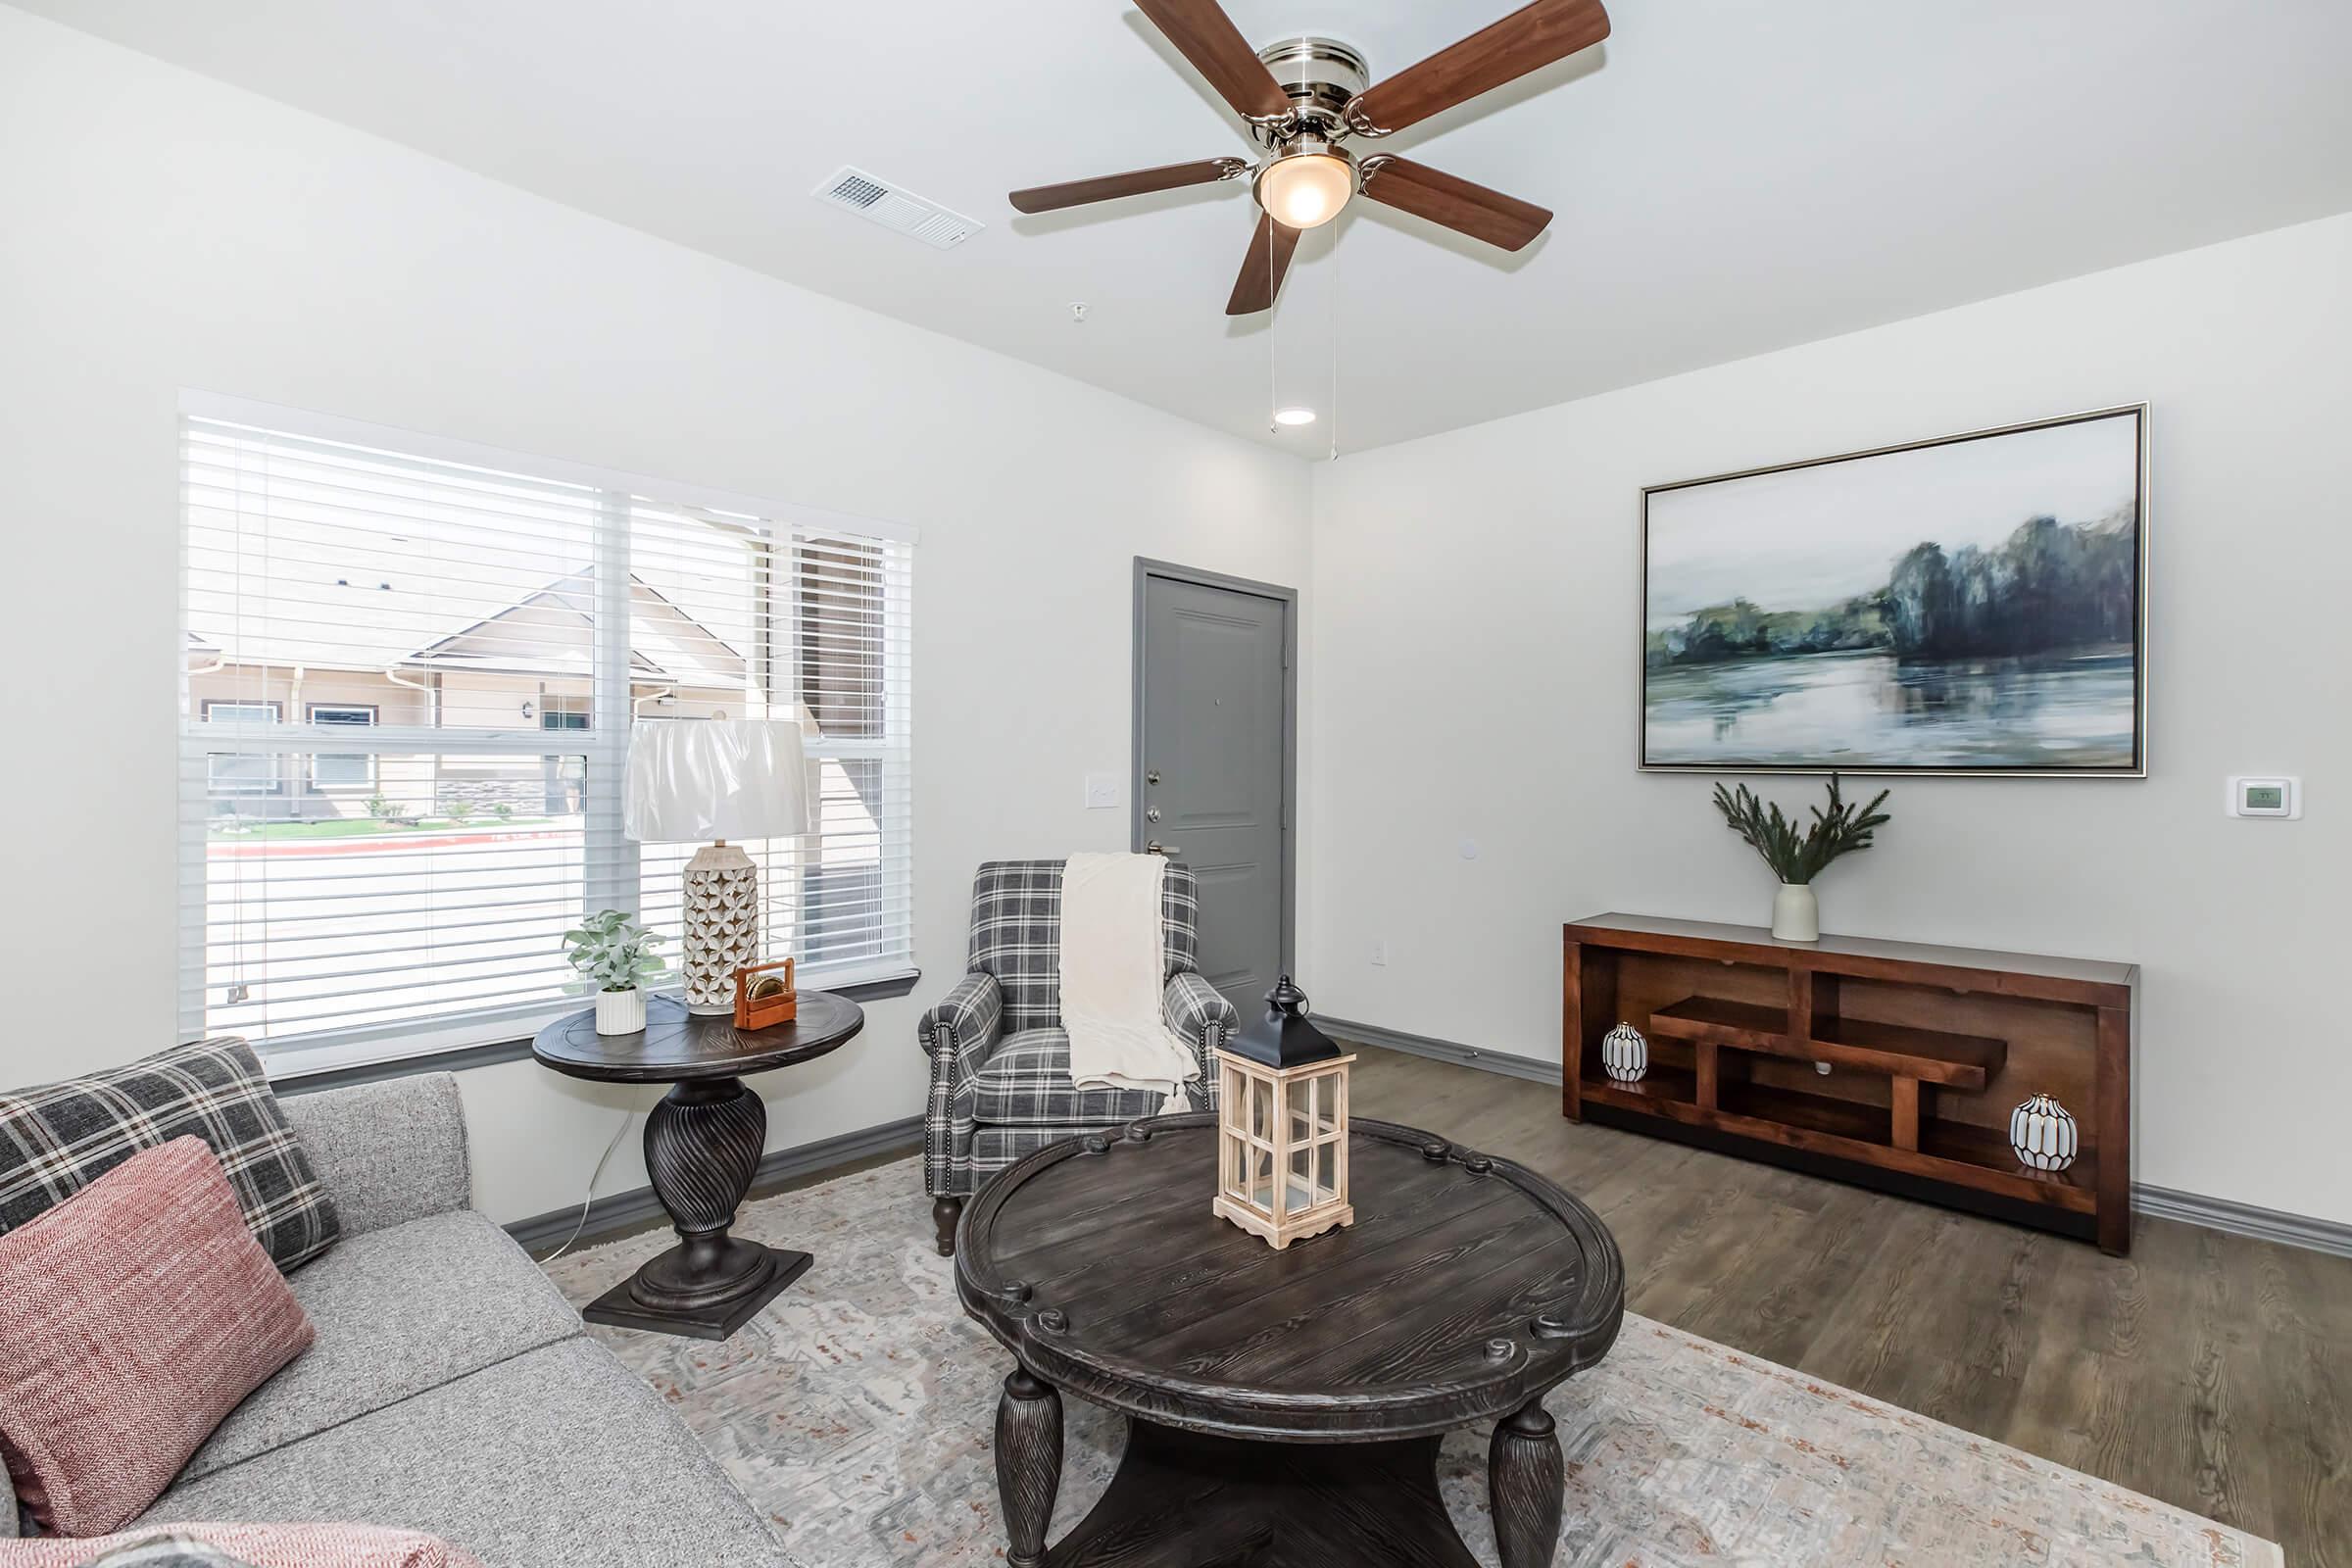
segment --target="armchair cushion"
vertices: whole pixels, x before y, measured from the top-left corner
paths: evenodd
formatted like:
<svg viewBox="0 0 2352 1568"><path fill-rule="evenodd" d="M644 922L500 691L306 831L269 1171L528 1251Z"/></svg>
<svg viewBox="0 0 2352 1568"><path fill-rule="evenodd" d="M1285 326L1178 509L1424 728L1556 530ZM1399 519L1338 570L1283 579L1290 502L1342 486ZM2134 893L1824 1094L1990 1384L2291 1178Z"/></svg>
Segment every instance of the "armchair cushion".
<svg viewBox="0 0 2352 1568"><path fill-rule="evenodd" d="M973 1116L980 1124L1056 1126L1070 1129L1119 1122L1159 1113L1163 1097L1154 1091L1101 1088L1079 1089L1070 1078L1068 1034L1059 1025L1022 1031L1004 1038L978 1067L973 1079Z"/></svg>
<svg viewBox="0 0 2352 1568"><path fill-rule="evenodd" d="M967 969L995 976L1004 991L1004 1027L1011 1033L1059 1024L1059 929L1064 860L997 860L981 864L975 879ZM1161 909L1163 958L1167 975L1194 969L1198 959L1198 886L1191 868L1170 863L1164 877Z"/></svg>

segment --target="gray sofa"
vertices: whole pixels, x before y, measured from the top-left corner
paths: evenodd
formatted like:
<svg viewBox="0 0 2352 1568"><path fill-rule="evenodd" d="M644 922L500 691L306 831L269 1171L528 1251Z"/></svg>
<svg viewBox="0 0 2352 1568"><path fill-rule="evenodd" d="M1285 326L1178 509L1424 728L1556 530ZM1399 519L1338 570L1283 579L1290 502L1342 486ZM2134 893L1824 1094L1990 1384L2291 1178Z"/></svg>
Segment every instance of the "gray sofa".
<svg viewBox="0 0 2352 1568"><path fill-rule="evenodd" d="M425 1530L466 1547L491 1568L770 1568L786 1559L765 1525L685 1425L642 1380L583 1334L580 1318L519 1247L471 1203L464 1118L454 1078L440 1074L285 1098L283 1107L340 1210L342 1240L288 1280L318 1329L316 1345L235 1409L140 1523L241 1520L354 1520Z"/></svg>

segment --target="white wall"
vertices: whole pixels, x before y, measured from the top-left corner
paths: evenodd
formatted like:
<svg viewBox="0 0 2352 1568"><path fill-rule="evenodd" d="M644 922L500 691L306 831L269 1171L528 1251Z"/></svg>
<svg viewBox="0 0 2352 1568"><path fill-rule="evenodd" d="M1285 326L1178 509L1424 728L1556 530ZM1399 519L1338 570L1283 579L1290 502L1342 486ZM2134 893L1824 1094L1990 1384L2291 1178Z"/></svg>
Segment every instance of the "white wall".
<svg viewBox="0 0 2352 1568"><path fill-rule="evenodd" d="M1309 835L1317 849L1307 983L1320 1012L1556 1061L1560 921L1612 909L1755 923L1768 919L1770 876L1712 811L1709 779L1636 772L1640 488L1649 484L2144 399L2152 405L2152 774L2146 781L1897 780L1878 848L1832 870L1821 886L1825 927L1838 932L2132 960L2143 965L2135 1150L2138 1181L2339 1221L2352 1221L2352 1179L2340 1115L2352 1092L2352 1014L2344 1004L2346 865L2352 865L2352 216L2299 226L1346 459L1317 478ZM2300 772L2309 813L2296 823L2228 820L2219 808L2229 773ZM1783 778L1763 791L1793 804L1819 781Z"/></svg>
<svg viewBox="0 0 2352 1568"><path fill-rule="evenodd" d="M173 1039L177 395L195 388L916 524L916 945L926 977L913 997L869 1005L865 1037L824 1060L755 1082L768 1098L774 1148L919 1113L925 1082L914 1017L960 971L970 872L979 858L1125 846L1127 813L1080 809L1082 772L1128 765L1131 559L1138 554L1303 586L1311 473L1303 464L1011 361L773 281L0 7L0 508L9 570L0 662L10 672L10 755L0 770L0 938L19 993L0 1040L0 1085L24 1084L150 1053ZM574 1201L619 1106L650 1096L572 1084L522 1061L465 1074L482 1205L508 1220ZM607 1179L607 1191L643 1182L633 1141ZM956 286L952 253L938 258L940 288Z"/></svg>

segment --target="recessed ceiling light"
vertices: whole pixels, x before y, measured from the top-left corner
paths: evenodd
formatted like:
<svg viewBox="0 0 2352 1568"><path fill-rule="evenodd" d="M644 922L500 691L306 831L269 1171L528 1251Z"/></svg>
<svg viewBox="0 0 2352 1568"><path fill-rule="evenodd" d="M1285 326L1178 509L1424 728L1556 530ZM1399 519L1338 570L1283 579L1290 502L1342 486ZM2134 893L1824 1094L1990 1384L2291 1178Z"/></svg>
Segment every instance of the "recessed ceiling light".
<svg viewBox="0 0 2352 1568"><path fill-rule="evenodd" d="M1273 416L1275 423L1282 426L1299 426L1313 423L1317 416L1315 411L1304 407L1293 406L1277 410Z"/></svg>

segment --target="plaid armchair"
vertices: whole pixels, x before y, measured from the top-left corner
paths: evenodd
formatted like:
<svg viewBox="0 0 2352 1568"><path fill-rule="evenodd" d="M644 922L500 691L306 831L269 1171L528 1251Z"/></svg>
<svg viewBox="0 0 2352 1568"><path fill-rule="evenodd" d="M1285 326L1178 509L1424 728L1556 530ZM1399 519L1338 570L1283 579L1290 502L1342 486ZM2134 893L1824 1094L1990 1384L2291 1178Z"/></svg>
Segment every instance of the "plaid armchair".
<svg viewBox="0 0 2352 1568"><path fill-rule="evenodd" d="M940 1252L949 1255L963 1200L995 1173L1041 1147L1073 1134L1113 1127L1159 1110L1159 1097L1147 1091L1076 1088L1069 1074L1069 1042L1058 1015L1059 923L1063 860L1016 860L983 862L974 881L967 973L919 1022L920 1046L930 1058L930 1088L926 1110L925 1190L933 1196ZM1162 906L1165 1022L1190 1044L1200 1069L1196 1102L1208 1103L1218 1076L1208 1071L1208 1053L1239 1026L1235 1009L1198 971L1197 883L1190 868L1171 863L1166 870Z"/></svg>

